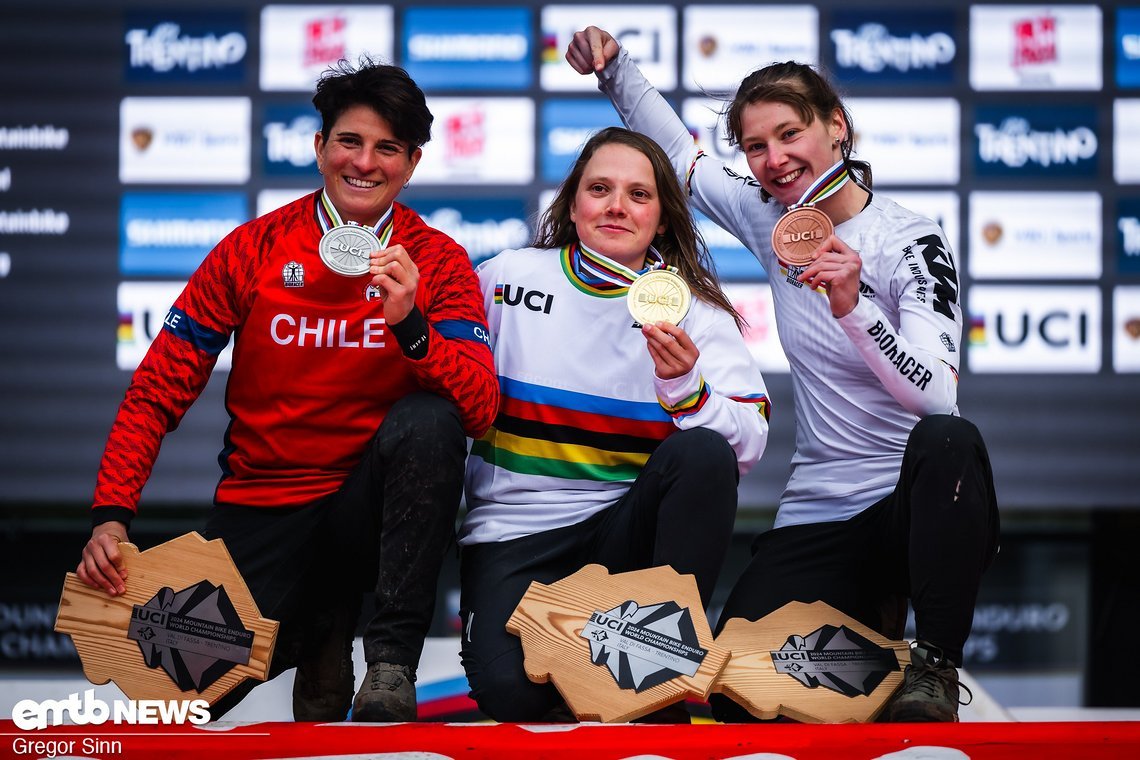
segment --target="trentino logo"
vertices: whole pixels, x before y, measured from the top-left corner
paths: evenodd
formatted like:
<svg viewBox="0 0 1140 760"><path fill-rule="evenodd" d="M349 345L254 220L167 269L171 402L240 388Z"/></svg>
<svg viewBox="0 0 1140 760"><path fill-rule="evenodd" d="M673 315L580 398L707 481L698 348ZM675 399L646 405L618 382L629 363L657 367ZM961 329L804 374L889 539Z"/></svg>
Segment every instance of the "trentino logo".
<svg viewBox="0 0 1140 760"><path fill-rule="evenodd" d="M124 40L127 49L125 78L129 82L159 81L240 82L243 78L244 63L248 47L248 37L243 13L235 12L160 14L135 12L126 14Z"/></svg>
<svg viewBox="0 0 1140 760"><path fill-rule="evenodd" d="M1096 129L1098 121L1095 108L1091 106L1024 106L1014 110L1008 108L980 106L977 110L975 129L976 145L975 168L979 176L1041 176L1092 177L1096 175L1098 150L1100 142Z"/></svg>
<svg viewBox="0 0 1140 760"><path fill-rule="evenodd" d="M311 106L271 106L267 107L262 135L264 139L263 160L266 174L277 176L297 176L316 177L316 161L314 149L314 135L321 130L321 121Z"/></svg>
<svg viewBox="0 0 1140 760"><path fill-rule="evenodd" d="M1118 256L1117 261L1119 272L1133 274L1140 273L1140 198L1119 199L1116 223Z"/></svg>
<svg viewBox="0 0 1140 760"><path fill-rule="evenodd" d="M1116 82L1119 87L1140 87L1140 8L1117 9L1116 40Z"/></svg>
<svg viewBox="0 0 1140 760"><path fill-rule="evenodd" d="M954 74L954 62L957 56L958 46L954 36L954 17L951 11L879 14L862 11L839 10L833 16L833 27L829 35L832 43L831 62L845 79L871 84L920 83L952 83Z"/></svg>

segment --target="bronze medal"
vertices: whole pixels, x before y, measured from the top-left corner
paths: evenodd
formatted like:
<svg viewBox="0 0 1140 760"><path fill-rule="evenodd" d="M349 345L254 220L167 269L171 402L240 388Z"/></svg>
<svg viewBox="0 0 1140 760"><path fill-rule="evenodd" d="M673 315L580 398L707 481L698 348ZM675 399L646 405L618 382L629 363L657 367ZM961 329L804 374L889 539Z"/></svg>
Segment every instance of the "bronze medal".
<svg viewBox="0 0 1140 760"><path fill-rule="evenodd" d="M627 306L634 319L641 324L649 324L660 321L676 325L685 317L691 305L691 293L689 287L683 278L674 272L662 269L655 269L640 276L630 285L627 296Z"/></svg>
<svg viewBox="0 0 1140 760"><path fill-rule="evenodd" d="M790 210L781 217L773 229L771 242L778 259L787 266L803 267L811 263L815 251L833 231L833 225L829 217L823 212L811 206L801 206Z"/></svg>

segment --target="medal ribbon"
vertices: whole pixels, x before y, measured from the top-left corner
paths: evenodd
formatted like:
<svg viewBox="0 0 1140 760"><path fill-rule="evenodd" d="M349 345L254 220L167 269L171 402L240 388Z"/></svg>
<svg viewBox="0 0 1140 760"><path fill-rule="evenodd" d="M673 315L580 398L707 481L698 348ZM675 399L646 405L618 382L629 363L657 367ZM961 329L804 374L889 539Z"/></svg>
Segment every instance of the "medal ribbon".
<svg viewBox="0 0 1140 760"><path fill-rule="evenodd" d="M381 250L387 247L394 230L394 205L389 207L374 227L367 225L359 225L355 222L344 222L324 190L322 190L317 209L317 217L323 234L326 234L335 227L347 224L360 226L374 233L379 238Z"/></svg>
<svg viewBox="0 0 1140 760"><path fill-rule="evenodd" d="M788 208L789 211L804 205L811 206L829 197L840 190L850 178L844 159L840 159L821 176L809 186L799 201Z"/></svg>
<svg viewBox="0 0 1140 760"><path fill-rule="evenodd" d="M654 269L664 268L676 271L675 267L666 267L662 255L650 246L646 255L648 266L637 272L591 250L579 242L569 246L568 253L572 272L581 283L591 290L602 293L612 293L626 290L638 276Z"/></svg>

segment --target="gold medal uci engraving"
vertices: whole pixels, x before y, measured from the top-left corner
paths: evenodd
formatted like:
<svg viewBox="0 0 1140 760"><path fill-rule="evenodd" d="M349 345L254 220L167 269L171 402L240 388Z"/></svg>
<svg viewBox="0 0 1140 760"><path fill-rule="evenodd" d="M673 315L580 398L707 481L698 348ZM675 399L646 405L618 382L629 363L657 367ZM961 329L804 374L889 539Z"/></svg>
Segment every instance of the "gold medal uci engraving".
<svg viewBox="0 0 1140 760"><path fill-rule="evenodd" d="M686 282L680 275L668 270L656 269L639 276L629 287L627 297L627 306L634 319L642 325L662 321L676 325L685 317L691 305L691 292Z"/></svg>
<svg viewBox="0 0 1140 760"><path fill-rule="evenodd" d="M811 206L802 206L790 210L782 216L775 226L772 233L772 246L779 260L787 266L805 266L813 260L813 253L833 231L833 226L829 217L823 212Z"/></svg>
<svg viewBox="0 0 1140 760"><path fill-rule="evenodd" d="M344 276L359 276L369 272L371 252L380 250L382 246L378 237L370 229L354 224L344 224L332 228L322 236L319 246L320 257L329 269Z"/></svg>

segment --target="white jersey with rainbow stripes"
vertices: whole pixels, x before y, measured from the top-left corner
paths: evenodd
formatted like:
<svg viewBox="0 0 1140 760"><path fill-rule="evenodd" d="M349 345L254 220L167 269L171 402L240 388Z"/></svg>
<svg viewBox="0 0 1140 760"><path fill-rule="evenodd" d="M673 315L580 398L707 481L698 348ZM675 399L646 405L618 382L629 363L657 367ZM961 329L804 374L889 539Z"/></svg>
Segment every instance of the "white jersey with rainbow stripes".
<svg viewBox="0 0 1140 760"><path fill-rule="evenodd" d="M641 331L626 308L626 288L592 276L598 269L629 272L612 261L574 245L560 250L507 250L478 267L503 401L492 429L473 444L466 475L467 514L460 535L461 545L501 541L575 524L608 507L624 495L657 445L676 429L706 427L721 433L736 452L742 474L760 459L768 439L768 399L764 381L729 313L695 298L681 325L701 352L695 368L684 376L666 381L657 377Z"/></svg>

